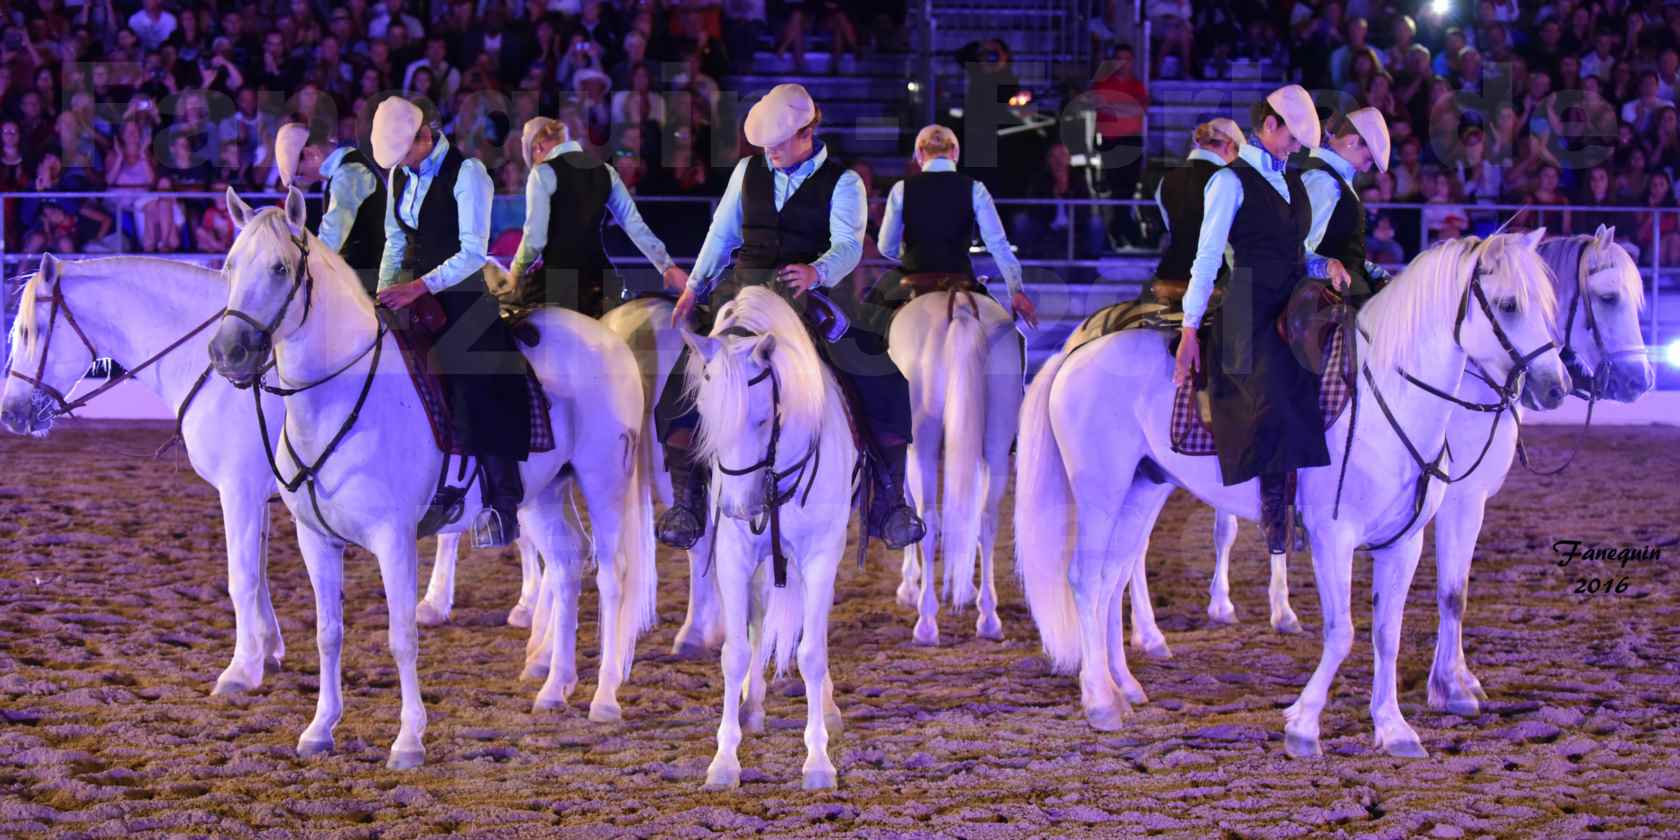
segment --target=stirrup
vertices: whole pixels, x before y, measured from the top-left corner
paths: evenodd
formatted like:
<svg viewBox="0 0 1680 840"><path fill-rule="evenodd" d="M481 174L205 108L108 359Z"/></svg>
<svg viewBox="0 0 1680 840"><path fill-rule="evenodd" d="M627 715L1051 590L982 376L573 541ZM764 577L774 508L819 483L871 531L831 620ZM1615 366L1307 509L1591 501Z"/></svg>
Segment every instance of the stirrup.
<svg viewBox="0 0 1680 840"><path fill-rule="evenodd" d="M656 537L660 543L679 550L688 550L698 543L705 530L704 525L691 509L676 504L661 514L656 524Z"/></svg>
<svg viewBox="0 0 1680 840"><path fill-rule="evenodd" d="M474 549L500 548L511 544L516 540L518 533L517 516L504 516L502 512L493 507L486 507L476 516L472 529L472 540Z"/></svg>
<svg viewBox="0 0 1680 840"><path fill-rule="evenodd" d="M926 526L922 519L908 505L900 505L887 513L879 525L870 529L871 535L881 540L889 550L901 549L919 541L926 535Z"/></svg>

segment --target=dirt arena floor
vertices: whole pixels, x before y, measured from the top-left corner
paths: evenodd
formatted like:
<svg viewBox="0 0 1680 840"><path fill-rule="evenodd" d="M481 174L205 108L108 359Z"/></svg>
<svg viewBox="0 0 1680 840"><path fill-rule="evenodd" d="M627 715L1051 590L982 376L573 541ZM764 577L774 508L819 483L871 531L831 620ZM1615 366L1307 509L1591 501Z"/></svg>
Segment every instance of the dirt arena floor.
<svg viewBox="0 0 1680 840"><path fill-rule="evenodd" d="M842 787L819 795L799 791L804 705L796 679L771 685L768 732L743 742L744 786L734 793L701 792L722 701L717 661L679 662L665 654L683 613L686 573L674 553L661 556L661 624L642 642L636 670L623 692L624 724L593 725L584 716L595 664L594 594L587 586L579 646L583 682L567 713L532 715L533 685L516 681L526 636L501 622L520 585L515 557L482 552L463 560L454 624L422 633L421 675L430 718L425 767L400 774L382 766L397 727L398 693L375 563L361 552L347 559L344 717L333 756L299 760L292 746L312 714L316 681L312 601L289 519L278 504L270 574L288 648L284 669L250 695L228 699L207 696L234 643L216 495L187 469L141 458L166 436L161 426L66 424L45 442L0 436L0 837L687 837L720 835L922 837L1128 836L1239 837L1651 837L1674 833L1680 806L1680 627L1675 564L1680 430L1599 429L1566 477L1542 480L1519 472L1492 505L1471 587L1468 656L1492 697L1484 714L1469 720L1427 710L1424 685L1435 635L1433 555L1425 555L1409 602L1401 657L1402 705L1432 756L1407 762L1371 752L1369 609L1355 606L1360 634L1324 717L1325 759L1293 762L1282 753L1282 709L1293 701L1319 656L1317 598L1306 562L1293 569L1294 604L1308 633L1281 637L1266 626L1265 569L1257 530L1245 525L1232 578L1240 625L1211 626L1205 615L1212 517L1207 509L1175 496L1152 542L1152 593L1176 658L1132 663L1152 699L1120 734L1096 735L1080 717L1074 680L1048 674L1007 560L1000 566L1006 642L976 641L973 612L943 618L940 648L912 647L910 614L893 603L897 569L877 551L866 574L845 564L830 633L836 693L847 727L831 746ZM1661 560L1555 567L1551 544L1558 540L1662 547ZM1528 434L1538 461L1560 460L1574 433L1540 428ZM1624 594L1575 595L1576 577L1626 578ZM1354 604L1368 604L1369 562L1359 560Z"/></svg>

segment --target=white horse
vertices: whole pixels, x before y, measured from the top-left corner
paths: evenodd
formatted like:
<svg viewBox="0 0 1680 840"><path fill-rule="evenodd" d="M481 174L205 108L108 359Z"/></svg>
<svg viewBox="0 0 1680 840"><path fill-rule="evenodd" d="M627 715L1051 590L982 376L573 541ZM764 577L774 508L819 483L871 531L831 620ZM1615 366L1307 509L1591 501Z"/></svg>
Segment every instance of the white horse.
<svg viewBox="0 0 1680 840"><path fill-rule="evenodd" d="M377 555L386 591L390 641L402 684L402 724L387 765L400 769L423 763L426 716L417 679L416 530L445 464L393 339L379 324L371 302L346 264L305 230L302 193L289 191L284 207L254 211L229 190L228 205L240 232L227 259L228 310L211 345L217 371L237 385L257 384L271 355L277 380L289 389L278 470L300 483L283 485L282 497L299 521L299 542L315 589L322 681L315 718L299 739L300 754L328 751L342 708L340 680L342 553L346 542L362 545ZM556 309L532 316L543 340L526 353L548 396L557 448L533 455L520 466L526 492L519 523L549 560L544 577L566 631L575 631L579 565L570 558L573 541L565 523L561 468L573 471L590 510L601 604L602 661L590 719L615 720L621 716L616 694L632 662L635 637L654 620L655 577L650 513L638 485L637 437L643 412L633 361L623 343L591 319ZM556 644L550 673L535 703L537 709L563 705L577 679L568 644ZM483 505L476 485L466 500L464 523Z"/></svg>
<svg viewBox="0 0 1680 840"><path fill-rule="evenodd" d="M174 410L192 470L216 488L222 509L227 552L228 589L236 617L233 658L216 680L213 695L235 694L261 686L266 669L279 669L285 647L272 605L266 573L269 517L266 503L276 488L257 429L253 399L218 377L207 376L210 364L203 340L227 298L227 284L218 272L188 263L145 257L122 257L62 262L47 254L25 286L13 332L11 365L0 401L0 422L13 433L45 436L95 357L112 359ZM263 395L264 408L277 418L284 413L280 398ZM273 445L279 429L274 428L267 444Z"/></svg>
<svg viewBox="0 0 1680 840"><path fill-rule="evenodd" d="M717 752L707 771L707 788L738 786L741 770L737 752L742 735L743 698L747 730L763 729L764 663L774 653L778 675L784 672L796 645L808 708L802 785L808 789L835 787L838 774L827 753L830 729L841 728L828 668L827 627L836 571L845 547L857 458L843 397L833 374L822 364L801 320L773 291L751 286L719 311L710 338L683 331L692 353L688 380L701 417L696 455L712 468L713 507L717 512L714 556L725 630L721 661L725 679L723 712ZM778 556L786 557L786 587L772 585Z"/></svg>
<svg viewBox="0 0 1680 840"><path fill-rule="evenodd" d="M1319 666L1286 717L1286 750L1292 755L1319 755L1320 718L1334 674L1352 646L1351 587L1353 551L1374 544L1373 629L1375 664L1371 704L1378 746L1395 755L1424 755L1419 738L1402 716L1397 699L1396 664L1402 609L1422 547L1422 531L1446 488L1436 480L1417 493L1426 475L1442 466L1451 402L1425 389L1454 393L1470 360L1500 382L1526 369L1529 388L1543 406L1556 406L1570 389L1569 378L1549 338L1556 301L1535 247L1544 231L1447 242L1425 253L1359 312L1359 355L1365 367L1357 387L1358 421L1345 414L1326 432L1332 463L1300 472L1297 499L1309 532L1324 624L1324 646ZM1016 533L1045 533L1044 540L1017 539L1018 570L1046 651L1058 672L1078 668L1082 705L1093 728L1116 730L1133 703L1147 698L1126 665L1124 643L1109 620L1113 596L1132 576L1147 547L1150 525L1175 484L1219 509L1258 518L1257 481L1223 486L1214 458L1179 456L1169 442L1173 363L1162 335L1147 331L1126 331L1105 337L1082 351L1050 360L1026 394L1018 459ZM1077 548L1066 551L1064 526L1070 507L1077 521ZM1356 423L1343 487L1343 444L1350 423Z"/></svg>
<svg viewBox="0 0 1680 840"><path fill-rule="evenodd" d="M937 645L939 636L933 564L937 548L943 560L945 594L959 610L975 600L974 563L977 548L981 562L977 635L998 641L1004 635L998 614L993 559L1000 504L1007 484L1009 452L1016 433L1022 393L1022 362L1010 314L989 295L934 292L912 299L894 316L889 331L889 357L908 379L913 413L912 443L906 482L919 515L927 526L923 540L905 548L898 601L919 610L912 638L919 645ZM943 457L943 495L939 492Z"/></svg>
<svg viewBox="0 0 1680 840"><path fill-rule="evenodd" d="M1562 337L1578 393L1631 403L1654 386L1654 376L1637 317L1644 301L1643 282L1635 263L1614 239L1614 229L1600 226L1595 234L1545 241L1538 248L1559 285L1559 305L1556 334ZM1485 418L1459 409L1448 427L1448 443L1458 458L1473 458L1487 445L1484 464L1466 479L1449 486L1435 518L1437 574L1438 635L1427 691L1429 706L1465 716L1478 714L1485 691L1466 663L1462 642L1471 561L1481 530L1486 502L1501 489L1516 454L1520 414L1508 412L1498 417L1491 444ZM1498 393L1482 378L1468 375L1459 388L1459 396L1476 403L1497 401Z"/></svg>

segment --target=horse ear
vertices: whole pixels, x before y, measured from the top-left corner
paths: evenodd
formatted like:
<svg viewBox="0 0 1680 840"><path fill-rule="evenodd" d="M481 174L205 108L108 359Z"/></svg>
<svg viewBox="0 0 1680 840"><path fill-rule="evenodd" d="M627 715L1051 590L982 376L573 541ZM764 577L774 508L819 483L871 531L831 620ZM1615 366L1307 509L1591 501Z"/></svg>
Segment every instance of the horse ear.
<svg viewBox="0 0 1680 840"><path fill-rule="evenodd" d="M1529 250L1534 250L1544 238L1547 231L1543 225L1521 235L1524 247Z"/></svg>
<svg viewBox="0 0 1680 840"><path fill-rule="evenodd" d="M38 267L37 274L40 283L45 286L50 286L58 281L60 273L60 261L50 253L43 253Z"/></svg>
<svg viewBox="0 0 1680 840"><path fill-rule="evenodd" d="M307 217L307 211L304 196L296 186L290 186L283 204L289 226L294 236L300 236L304 233Z"/></svg>
<svg viewBox="0 0 1680 840"><path fill-rule="evenodd" d="M768 366L770 362L770 358L775 348L776 340L773 334L766 333L758 339L752 350L752 358L761 365Z"/></svg>
<svg viewBox="0 0 1680 840"><path fill-rule="evenodd" d="M238 196L231 186L226 190L226 203L232 220L236 227L241 229L246 226L253 214L252 208Z"/></svg>
<svg viewBox="0 0 1680 840"><path fill-rule="evenodd" d="M685 323L679 326L682 339L691 352L701 358L703 362L709 363L722 348L722 341L692 332Z"/></svg>
<svg viewBox="0 0 1680 840"><path fill-rule="evenodd" d="M1600 224L1595 234L1595 240L1600 247L1607 246L1614 241L1615 231L1615 227Z"/></svg>

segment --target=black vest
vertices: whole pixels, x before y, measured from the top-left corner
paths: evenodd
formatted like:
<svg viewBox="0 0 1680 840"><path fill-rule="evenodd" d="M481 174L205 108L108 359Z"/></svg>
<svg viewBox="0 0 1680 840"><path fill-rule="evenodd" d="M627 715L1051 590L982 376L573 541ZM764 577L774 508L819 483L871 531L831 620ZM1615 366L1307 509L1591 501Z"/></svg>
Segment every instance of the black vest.
<svg viewBox="0 0 1680 840"><path fill-rule="evenodd" d="M803 181L778 212L774 202L774 177L763 155L754 155L747 164L741 197L742 217L742 242L734 257L735 270L741 285L765 282L773 269L786 265L813 262L830 248L829 223L831 201L834 190L845 170L831 158Z"/></svg>
<svg viewBox="0 0 1680 840"><path fill-rule="evenodd" d="M344 157L333 178L348 174L345 170L352 165L363 167L372 175L377 185L375 191L366 198L357 210L354 221L340 249L340 256L363 277L364 285L371 287L377 283L377 272L382 258L385 240L384 215L387 204L387 188L378 168L360 150L352 149ZM326 185L328 200L331 194L331 180Z"/></svg>
<svg viewBox="0 0 1680 840"><path fill-rule="evenodd" d="M543 255L546 270L566 269L591 274L600 274L610 265L601 241L601 231L611 190L611 178L605 165L580 151L566 153L545 163L555 176L556 188L551 201L547 241Z"/></svg>
<svg viewBox="0 0 1680 840"><path fill-rule="evenodd" d="M1298 171L1289 170L1283 174L1291 196L1287 202L1263 175L1239 157L1227 167L1242 181L1243 199L1234 216L1228 238L1237 275L1265 292L1256 292L1256 304L1274 301L1280 310L1304 270L1304 241L1311 227L1311 205Z"/></svg>
<svg viewBox="0 0 1680 840"><path fill-rule="evenodd" d="M393 216L406 235L407 240L402 269L416 279L430 272L460 251L459 217L454 189L464 158L452 143L421 202L418 227L409 226L398 211ZM400 209L408 177L400 165L393 173L392 188ZM466 283L483 278L481 270L461 282Z"/></svg>
<svg viewBox="0 0 1680 840"><path fill-rule="evenodd" d="M903 180L903 229L902 270L906 275L928 272L974 275L969 252L975 221L973 206L973 178L957 172L925 172L907 177Z"/></svg>
<svg viewBox="0 0 1680 840"><path fill-rule="evenodd" d="M1327 223L1325 231L1316 251L1317 255L1339 260L1357 283L1366 277L1366 220L1362 202L1351 186L1329 163L1316 157L1308 156L1299 164L1303 171L1321 171L1327 173L1339 187L1340 197Z"/></svg>
<svg viewBox="0 0 1680 840"><path fill-rule="evenodd" d="M1223 167L1201 159L1190 159L1185 164L1170 171L1162 178L1161 197L1170 228L1169 240L1156 269L1155 276L1162 279L1188 281L1197 250L1200 229L1204 214L1205 188L1209 180ZM1222 284L1226 278L1227 272L1222 254L1216 284Z"/></svg>

